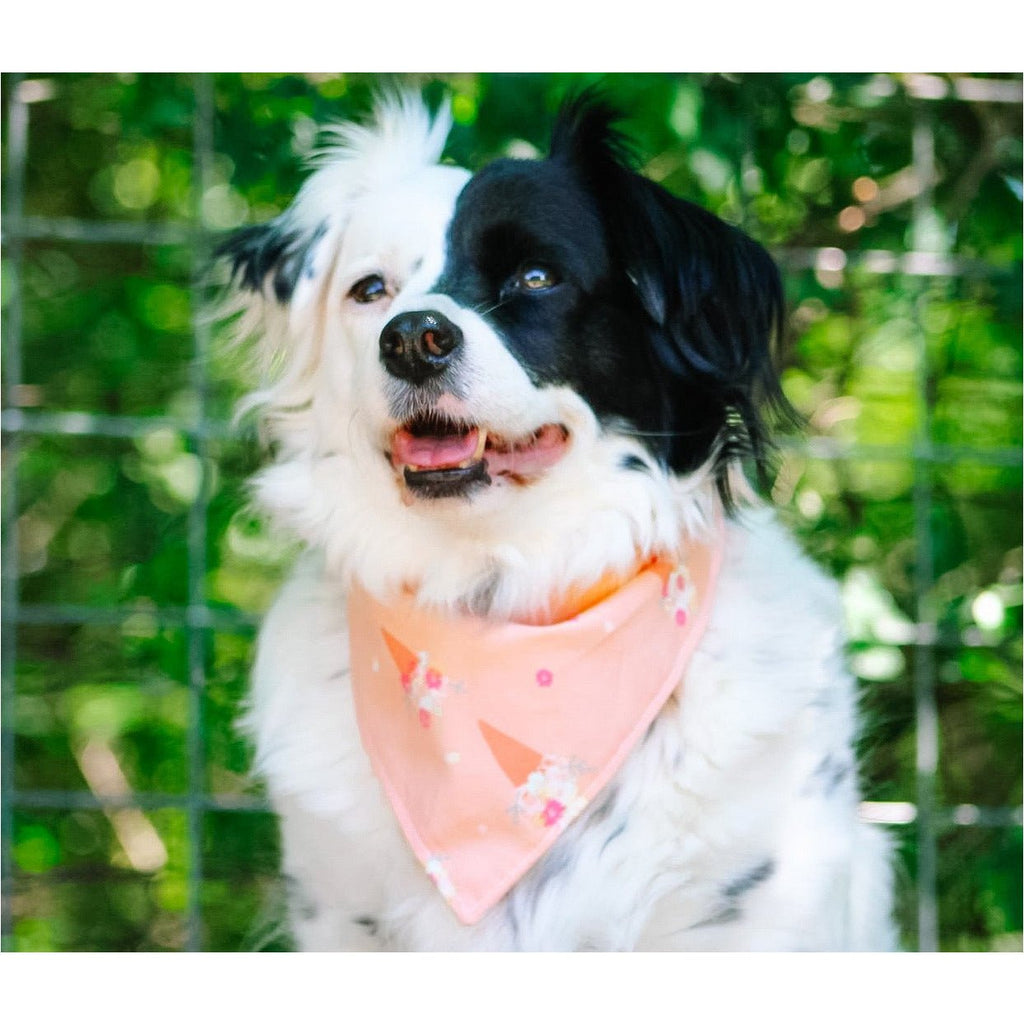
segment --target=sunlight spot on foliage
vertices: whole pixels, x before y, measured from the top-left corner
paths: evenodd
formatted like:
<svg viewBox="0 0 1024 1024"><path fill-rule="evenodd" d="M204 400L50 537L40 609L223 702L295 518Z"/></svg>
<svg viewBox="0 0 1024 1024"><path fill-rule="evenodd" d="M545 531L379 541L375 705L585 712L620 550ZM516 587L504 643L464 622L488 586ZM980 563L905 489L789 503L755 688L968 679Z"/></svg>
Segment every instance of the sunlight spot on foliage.
<svg viewBox="0 0 1024 1024"><path fill-rule="evenodd" d="M536 146L524 139L516 138L509 141L504 148L504 153L508 158L528 160L536 159L541 155Z"/></svg>
<svg viewBox="0 0 1024 1024"><path fill-rule="evenodd" d="M843 282L843 274L847 261L846 253L841 249L834 247L825 247L818 251L815 257L815 278L822 287L833 289L840 287Z"/></svg>
<svg viewBox="0 0 1024 1024"><path fill-rule="evenodd" d="M291 150L297 156L304 159L310 156L314 149L319 131L318 123L307 115L302 113L297 113L292 117L291 136Z"/></svg>
<svg viewBox="0 0 1024 1024"><path fill-rule="evenodd" d="M866 223L866 215L861 207L851 205L841 210L837 218L838 224L841 230L852 233L862 228Z"/></svg>
<svg viewBox="0 0 1024 1024"><path fill-rule="evenodd" d="M210 187L204 192L201 203L203 220L213 230L226 230L240 226L245 222L249 212L249 204L234 188L226 184L218 184Z"/></svg>
<svg viewBox="0 0 1024 1024"><path fill-rule="evenodd" d="M179 432L168 428L162 428L148 432L142 437L136 440L136 447L150 459L163 461L184 450L184 438Z"/></svg>
<svg viewBox="0 0 1024 1024"><path fill-rule="evenodd" d="M880 641L885 644L903 644L911 642L914 636L914 626L910 619L900 610L892 596L879 579L875 571L864 567L854 567L848 571L842 582L842 596L847 622L848 633L852 640L867 641Z"/></svg>
<svg viewBox="0 0 1024 1024"><path fill-rule="evenodd" d="M951 251L955 230L949 227L939 211L933 208L929 208L918 213L909 232L909 243L913 249L923 252L935 252L943 253Z"/></svg>
<svg viewBox="0 0 1024 1024"><path fill-rule="evenodd" d="M669 122L673 130L681 139L688 140L695 138L699 132L702 106L702 99L700 90L694 84L684 83L677 88L672 108L669 114Z"/></svg>
<svg viewBox="0 0 1024 1024"><path fill-rule="evenodd" d="M349 88L344 74L318 74L308 76L315 84L320 95L330 100L340 100L346 93Z"/></svg>
<svg viewBox="0 0 1024 1024"><path fill-rule="evenodd" d="M756 166L747 166L742 173L742 182L745 193L749 196L761 194L764 190L764 179L763 174L760 168Z"/></svg>
<svg viewBox="0 0 1024 1024"><path fill-rule="evenodd" d="M182 453L177 457L164 465L158 473L168 493L182 505L191 504L198 496L202 482L202 462L196 455L189 453Z"/></svg>
<svg viewBox="0 0 1024 1024"><path fill-rule="evenodd" d="M851 190L853 196L858 202L865 203L875 200L879 194L879 187L877 183L873 178L865 176L860 176L852 183Z"/></svg>
<svg viewBox="0 0 1024 1024"><path fill-rule="evenodd" d="M824 501L819 493L811 489L802 489L797 496L797 506L805 519L815 521L820 518L824 510Z"/></svg>
<svg viewBox="0 0 1024 1024"><path fill-rule="evenodd" d="M808 100L815 103L821 103L830 99L833 93L833 86L830 80L823 76L816 76L806 83L805 88L805 93Z"/></svg>
<svg viewBox="0 0 1024 1024"><path fill-rule="evenodd" d="M919 354L916 336L917 326L910 318L895 317L887 323L882 325L873 333L869 342L861 346L857 354L857 362L863 365L870 365L894 374L913 372L918 365Z"/></svg>
<svg viewBox="0 0 1024 1024"><path fill-rule="evenodd" d="M452 116L456 123L463 125L468 125L475 122L477 115L477 100L469 94L460 92L452 98Z"/></svg>
<svg viewBox="0 0 1024 1024"><path fill-rule="evenodd" d="M18 101L28 104L43 102L53 99L56 94L56 86L52 79L42 78L30 79L18 82L17 93Z"/></svg>
<svg viewBox="0 0 1024 1024"><path fill-rule="evenodd" d="M86 740L93 738L107 741L111 741L137 728L146 718L144 699L135 682L119 684L107 683L83 684L71 687L63 696L62 702L73 736Z"/></svg>
<svg viewBox="0 0 1024 1024"><path fill-rule="evenodd" d="M154 161L144 158L137 158L119 166L114 172L113 193L120 205L130 210L145 210L153 204L157 197L161 179L160 172Z"/></svg>
<svg viewBox="0 0 1024 1024"><path fill-rule="evenodd" d="M905 659L901 649L894 647L883 647L879 646L853 653L851 657L851 662L854 673L860 678L878 681L897 679L905 669Z"/></svg>
<svg viewBox="0 0 1024 1024"><path fill-rule="evenodd" d="M984 590L976 596L971 605L971 612L975 622L983 629L995 630L1002 626L1004 620L1005 610L1001 597L993 590Z"/></svg>
<svg viewBox="0 0 1024 1024"><path fill-rule="evenodd" d="M724 158L706 149L695 149L690 156L690 166L694 174L696 174L705 190L712 193L720 193L724 192L732 174L732 167Z"/></svg>
<svg viewBox="0 0 1024 1024"><path fill-rule="evenodd" d="M795 164L790 174L790 179L795 188L807 195L813 195L821 191L828 184L831 174L831 162L825 158L814 158Z"/></svg>

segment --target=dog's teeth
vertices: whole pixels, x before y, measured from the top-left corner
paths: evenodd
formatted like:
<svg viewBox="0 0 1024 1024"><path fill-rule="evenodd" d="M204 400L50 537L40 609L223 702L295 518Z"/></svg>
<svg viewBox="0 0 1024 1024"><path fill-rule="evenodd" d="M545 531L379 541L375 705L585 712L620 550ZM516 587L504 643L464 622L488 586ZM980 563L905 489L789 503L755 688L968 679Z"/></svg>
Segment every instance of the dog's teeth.
<svg viewBox="0 0 1024 1024"><path fill-rule="evenodd" d="M472 462L478 461L482 458L486 445L488 434L486 430L482 428L478 430L478 439L476 449L473 456L469 461Z"/></svg>
<svg viewBox="0 0 1024 1024"><path fill-rule="evenodd" d="M483 456L487 440L487 431L480 429L478 435L478 439L475 451L472 456L458 463L455 468L460 469L464 469L481 460Z"/></svg>

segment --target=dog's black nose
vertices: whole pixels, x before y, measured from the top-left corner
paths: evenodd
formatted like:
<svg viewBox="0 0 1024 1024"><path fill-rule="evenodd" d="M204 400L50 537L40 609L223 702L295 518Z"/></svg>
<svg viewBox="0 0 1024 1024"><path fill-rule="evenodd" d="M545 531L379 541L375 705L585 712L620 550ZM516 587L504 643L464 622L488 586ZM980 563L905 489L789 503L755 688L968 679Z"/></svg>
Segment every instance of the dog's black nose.
<svg viewBox="0 0 1024 1024"><path fill-rule="evenodd" d="M414 383L420 383L443 372L451 362L463 340L462 332L458 327L439 312L427 310L401 313L386 324L380 335L380 357L385 367L392 375Z"/></svg>

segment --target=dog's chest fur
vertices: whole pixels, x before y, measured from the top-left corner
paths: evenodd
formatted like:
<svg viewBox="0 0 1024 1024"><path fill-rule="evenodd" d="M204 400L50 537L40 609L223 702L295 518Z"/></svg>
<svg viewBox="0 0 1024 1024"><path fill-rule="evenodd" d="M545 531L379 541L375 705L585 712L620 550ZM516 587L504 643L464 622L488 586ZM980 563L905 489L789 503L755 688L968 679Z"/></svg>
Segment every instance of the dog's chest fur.
<svg viewBox="0 0 1024 1024"><path fill-rule="evenodd" d="M892 947L884 836L855 822L858 788L853 758L854 706L853 684L842 666L836 589L801 555L766 512L748 513L728 527L726 554L710 624L681 685L619 773L585 813L489 915L472 928L459 924L407 847L360 745L350 697L344 593L308 555L279 597L262 631L248 726L256 739L259 767L282 819L285 873L292 879L291 927L302 949L529 950L875 949Z"/></svg>

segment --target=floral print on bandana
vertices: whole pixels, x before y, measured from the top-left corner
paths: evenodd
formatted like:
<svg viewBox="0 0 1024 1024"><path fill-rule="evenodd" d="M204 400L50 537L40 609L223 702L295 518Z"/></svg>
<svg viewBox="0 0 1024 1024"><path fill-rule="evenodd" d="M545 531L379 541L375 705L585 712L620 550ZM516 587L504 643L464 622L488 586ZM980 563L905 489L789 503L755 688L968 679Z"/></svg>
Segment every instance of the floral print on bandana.
<svg viewBox="0 0 1024 1024"><path fill-rule="evenodd" d="M722 526L716 523L715 538L704 544L682 538L674 552L650 559L630 578L570 618L525 628L422 605L413 590L399 590L383 605L353 579L348 608L353 697L363 747L414 855L425 890L437 889L461 923L472 926L483 919L539 859L583 819L672 694L676 692L703 634L722 555Z"/></svg>
<svg viewBox="0 0 1024 1024"><path fill-rule="evenodd" d="M689 571L683 564L676 564L663 583L662 594L662 603L667 612L671 615L678 626L685 626L696 596L695 591Z"/></svg>
<svg viewBox="0 0 1024 1024"><path fill-rule="evenodd" d="M432 720L441 715L443 699L451 692L462 692L463 686L443 674L431 661L430 655L424 651L416 653L387 631L381 630L382 636L393 661L399 672L400 683L410 704L416 711L420 725L425 729L430 727Z"/></svg>
<svg viewBox="0 0 1024 1024"><path fill-rule="evenodd" d="M443 700L448 694L462 691L461 684L454 682L430 664L430 658L428 652L421 652L411 670L400 673L400 682L411 704L416 708L420 724L428 729L433 718L441 715Z"/></svg>
<svg viewBox="0 0 1024 1024"><path fill-rule="evenodd" d="M578 792L578 777L586 772L585 766L578 759L546 755L541 760L536 769L530 773L525 782L516 789L514 803L509 811L516 819L525 819L547 828L564 829L585 807L586 801Z"/></svg>

